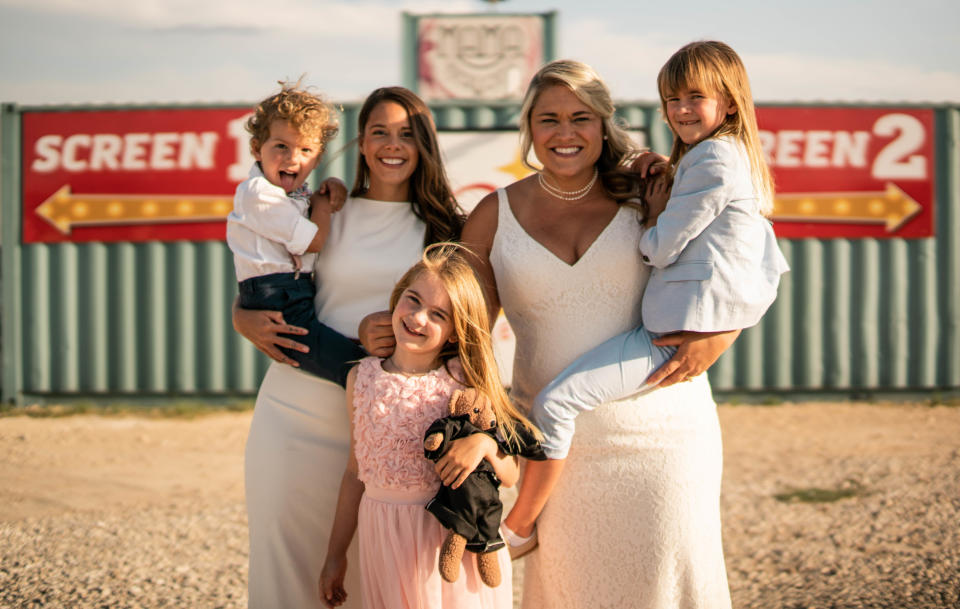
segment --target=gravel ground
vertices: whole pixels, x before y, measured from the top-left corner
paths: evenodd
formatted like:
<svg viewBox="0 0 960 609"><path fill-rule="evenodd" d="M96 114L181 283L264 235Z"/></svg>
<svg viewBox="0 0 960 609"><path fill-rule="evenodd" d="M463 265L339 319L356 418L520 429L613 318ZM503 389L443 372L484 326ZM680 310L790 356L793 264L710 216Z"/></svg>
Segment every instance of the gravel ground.
<svg viewBox="0 0 960 609"><path fill-rule="evenodd" d="M774 406L721 406L725 448L723 509L726 558L734 607L739 609L960 608L960 408L904 404L803 403ZM179 420L126 417L79 416L56 419L0 418L0 607L128 608L244 608L247 543L242 485L242 453L250 412Z"/></svg>

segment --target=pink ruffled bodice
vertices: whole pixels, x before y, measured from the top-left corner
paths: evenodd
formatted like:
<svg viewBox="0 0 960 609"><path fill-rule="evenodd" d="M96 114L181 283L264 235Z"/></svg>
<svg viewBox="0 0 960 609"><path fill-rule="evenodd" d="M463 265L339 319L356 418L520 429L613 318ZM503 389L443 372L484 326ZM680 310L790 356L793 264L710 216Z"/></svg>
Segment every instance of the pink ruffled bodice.
<svg viewBox="0 0 960 609"><path fill-rule="evenodd" d="M410 376L387 372L382 367L382 358L368 357L359 362L353 396L354 416L354 449L359 468L357 477L366 484L381 488L412 491L435 491L440 484L433 462L424 457L423 444L424 433L433 421L449 414L448 405L453 391L463 386L442 366L424 375ZM462 377L462 370L456 358L447 364L455 376Z"/></svg>

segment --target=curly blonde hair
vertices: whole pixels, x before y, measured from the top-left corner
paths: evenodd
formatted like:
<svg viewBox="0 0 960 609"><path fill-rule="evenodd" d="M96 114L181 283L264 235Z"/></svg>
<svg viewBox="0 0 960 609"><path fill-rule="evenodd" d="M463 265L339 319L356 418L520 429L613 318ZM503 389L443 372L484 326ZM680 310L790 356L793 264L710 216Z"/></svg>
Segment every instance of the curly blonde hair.
<svg viewBox="0 0 960 609"><path fill-rule="evenodd" d="M280 81L281 90L260 102L256 107L253 116L247 121L245 128L251 135L250 144L251 152L256 154L270 136L270 125L276 120L284 120L301 134L317 142L321 150L337 135L339 128L335 110L321 95L312 92L301 86L302 78L295 83Z"/></svg>

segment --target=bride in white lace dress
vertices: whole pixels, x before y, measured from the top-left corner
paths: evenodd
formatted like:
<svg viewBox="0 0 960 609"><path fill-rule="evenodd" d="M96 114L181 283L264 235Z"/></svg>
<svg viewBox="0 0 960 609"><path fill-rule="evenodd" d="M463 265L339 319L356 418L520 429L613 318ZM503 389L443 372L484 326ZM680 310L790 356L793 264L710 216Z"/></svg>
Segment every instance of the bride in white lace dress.
<svg viewBox="0 0 960 609"><path fill-rule="evenodd" d="M531 534L536 514L539 548L525 558L523 608L729 608L730 600L721 544L719 503L722 461L720 429L705 370L733 341L736 332L706 337L680 336L678 353L666 366L664 387L637 398L607 404L578 416L574 441L558 483L548 500L533 484L521 487L517 503L505 522L520 536ZM532 82L520 116L524 155L532 146L544 169L485 198L469 217L462 239L480 255L478 270L487 285L492 311L502 305L517 338L512 396L527 410L537 392L580 354L640 323L640 303L648 274L637 248L641 228L635 208L616 204L595 174L616 167L629 147L627 136L612 120L613 108L607 88L587 65L562 60L547 65ZM549 462L529 462L528 468L549 467Z"/></svg>

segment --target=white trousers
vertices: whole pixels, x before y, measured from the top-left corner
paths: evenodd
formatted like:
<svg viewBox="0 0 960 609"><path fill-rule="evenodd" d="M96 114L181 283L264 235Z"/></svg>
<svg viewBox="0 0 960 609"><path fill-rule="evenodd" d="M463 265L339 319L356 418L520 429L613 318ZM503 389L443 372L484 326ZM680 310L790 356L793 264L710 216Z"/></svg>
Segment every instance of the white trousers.
<svg viewBox="0 0 960 609"><path fill-rule="evenodd" d="M349 427L344 390L338 386L285 365L272 363L259 389L245 452L245 488L250 542L248 595L250 609L316 609L322 606L318 585L334 516L341 478L346 464L349 447ZM360 608L359 562L357 556L357 544L353 542L348 555L348 571L345 585L348 595L347 608Z"/></svg>

